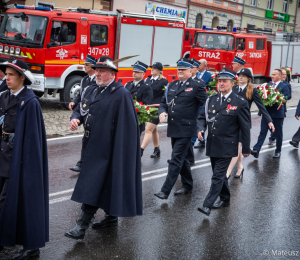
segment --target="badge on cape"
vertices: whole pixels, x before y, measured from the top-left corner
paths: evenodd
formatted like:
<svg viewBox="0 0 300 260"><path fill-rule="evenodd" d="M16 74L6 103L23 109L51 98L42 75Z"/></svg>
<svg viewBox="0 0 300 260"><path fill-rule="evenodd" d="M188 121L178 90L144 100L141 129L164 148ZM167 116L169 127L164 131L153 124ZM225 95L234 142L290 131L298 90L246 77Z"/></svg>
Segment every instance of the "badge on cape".
<svg viewBox="0 0 300 260"><path fill-rule="evenodd" d="M24 101L22 101L21 104L22 107L24 105Z"/></svg>
<svg viewBox="0 0 300 260"><path fill-rule="evenodd" d="M86 105L86 104L84 104L83 106L85 109Z"/></svg>
<svg viewBox="0 0 300 260"><path fill-rule="evenodd" d="M186 85L189 85L189 82L187 82Z"/></svg>
<svg viewBox="0 0 300 260"><path fill-rule="evenodd" d="M186 88L185 90L186 92L190 92L193 91L193 88Z"/></svg>
<svg viewBox="0 0 300 260"><path fill-rule="evenodd" d="M237 106L231 106L229 103L226 110L227 114L228 113L232 110L236 110L237 108Z"/></svg>
<svg viewBox="0 0 300 260"><path fill-rule="evenodd" d="M229 97L227 100L227 103L230 103L231 101L231 99Z"/></svg>

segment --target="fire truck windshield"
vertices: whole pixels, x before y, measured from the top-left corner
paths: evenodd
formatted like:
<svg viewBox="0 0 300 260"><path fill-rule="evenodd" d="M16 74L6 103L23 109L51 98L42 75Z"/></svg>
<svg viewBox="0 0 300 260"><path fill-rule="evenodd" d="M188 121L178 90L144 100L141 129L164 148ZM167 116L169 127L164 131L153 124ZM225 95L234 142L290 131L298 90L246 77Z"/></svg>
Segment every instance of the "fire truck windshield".
<svg viewBox="0 0 300 260"><path fill-rule="evenodd" d="M213 33L205 32L198 32L195 37L195 46L198 47L210 49L219 49L231 51L234 50L234 38L232 35L222 34Z"/></svg>
<svg viewBox="0 0 300 260"><path fill-rule="evenodd" d="M48 18L44 17L31 15L27 15L23 13L16 14L12 13L8 13L10 14L6 14L2 23L0 31L0 42L4 42L10 43L16 45L31 47L42 47L44 39L46 28L47 28Z"/></svg>

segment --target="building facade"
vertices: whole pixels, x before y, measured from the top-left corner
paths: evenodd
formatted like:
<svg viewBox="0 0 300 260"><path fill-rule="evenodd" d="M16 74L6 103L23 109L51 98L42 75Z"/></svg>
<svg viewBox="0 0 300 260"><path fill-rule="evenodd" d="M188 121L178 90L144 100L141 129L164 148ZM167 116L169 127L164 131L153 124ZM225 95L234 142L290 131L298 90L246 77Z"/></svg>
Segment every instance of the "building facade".
<svg viewBox="0 0 300 260"><path fill-rule="evenodd" d="M239 27L241 23L241 19L243 10L243 0L231 0L233 1L225 0L190 0L189 12L188 17L188 22L187 26L190 28L202 28L203 25L205 25L209 28L215 28L218 26L225 26L229 29L227 30L231 32L233 27Z"/></svg>
<svg viewBox="0 0 300 260"><path fill-rule="evenodd" d="M294 31L296 23L296 18L298 7L298 0L245 0L244 10L242 18L242 23L241 27L244 27L252 29L270 29L273 31L284 31L292 33Z"/></svg>

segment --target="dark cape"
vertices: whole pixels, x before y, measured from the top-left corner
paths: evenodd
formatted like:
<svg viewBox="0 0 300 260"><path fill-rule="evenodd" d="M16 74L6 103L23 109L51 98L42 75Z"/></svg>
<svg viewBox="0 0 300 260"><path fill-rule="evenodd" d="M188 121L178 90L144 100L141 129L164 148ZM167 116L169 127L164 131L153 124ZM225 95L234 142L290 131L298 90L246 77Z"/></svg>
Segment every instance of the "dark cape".
<svg viewBox="0 0 300 260"><path fill-rule="evenodd" d="M22 245L26 248L31 249L44 247L45 243L49 241L49 202L47 145L45 128L41 109L38 101L33 91L29 90L24 95L18 102L14 141L10 174L8 192L2 209L0 215L0 245L10 247L17 245Z"/></svg>
<svg viewBox="0 0 300 260"><path fill-rule="evenodd" d="M94 206L105 210L109 215L121 217L132 217L138 215L142 215L142 194L141 163L139 130L139 126L136 112L131 94L118 82L114 82L93 102L98 102L98 104L92 104L89 113L95 115L89 139L80 173L71 199L74 201Z"/></svg>

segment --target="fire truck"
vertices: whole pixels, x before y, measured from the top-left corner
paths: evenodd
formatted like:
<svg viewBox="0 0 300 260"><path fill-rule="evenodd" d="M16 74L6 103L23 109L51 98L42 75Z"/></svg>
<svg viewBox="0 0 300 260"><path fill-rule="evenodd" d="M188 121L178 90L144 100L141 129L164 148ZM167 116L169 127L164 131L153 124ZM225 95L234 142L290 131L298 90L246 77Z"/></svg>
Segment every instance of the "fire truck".
<svg viewBox="0 0 300 260"><path fill-rule="evenodd" d="M85 76L83 64L88 53L96 58L104 55L116 59L134 55L140 56L126 60L118 64L117 80L124 84L132 79L132 65L138 60L150 65L156 62L161 62L164 66L164 76L170 81L176 77L176 62L181 55L185 24L185 20L181 18L171 18L160 16L122 12L110 12L73 8L68 9L58 8L15 5L15 9L9 9L4 16L0 32L0 57L7 59L14 57L27 63L35 78L35 82L31 87L38 96L60 93L61 102L67 104L75 98L79 91L81 79ZM151 74L149 68L147 75Z"/></svg>
<svg viewBox="0 0 300 260"><path fill-rule="evenodd" d="M203 26L203 29L199 29L195 32L193 45L191 46L190 55L191 58L200 59L206 59L208 62L208 69L219 71L225 66L227 68L233 68L231 63L236 55L248 62L244 66L251 69L256 83L268 81L274 69L284 67L288 68L292 73L293 78L297 77L299 80L300 72L300 42L298 41L298 37L293 37L291 42L286 41L286 34L282 33L276 33L265 30L249 30L238 28L233 28L233 32L229 32L225 31L220 28L213 29Z"/></svg>

